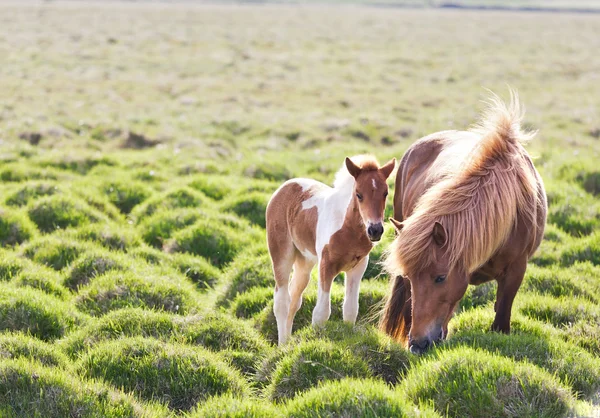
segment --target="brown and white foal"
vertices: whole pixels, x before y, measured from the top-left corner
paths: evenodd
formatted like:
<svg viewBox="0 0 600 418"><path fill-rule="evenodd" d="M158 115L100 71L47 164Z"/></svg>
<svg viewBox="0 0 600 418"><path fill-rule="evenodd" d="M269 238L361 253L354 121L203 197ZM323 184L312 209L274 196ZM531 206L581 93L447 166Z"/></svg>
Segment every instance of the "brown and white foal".
<svg viewBox="0 0 600 418"><path fill-rule="evenodd" d="M342 271L346 272L345 295L343 310L343 321L355 322L358 312L359 285L368 263L368 256L375 242L380 240L383 233L383 219L388 191L387 179L395 167L395 158L380 168L374 156L363 155L345 159L345 163L337 173L333 188L314 180L299 178L287 181L273 195L267 207L266 214L267 239L276 283L274 295L274 313L277 321L279 345L285 343L291 334L294 316L301 306L303 293L308 284L313 267L318 264L318 294L312 320L313 325L323 324L330 317L330 290L334 277ZM293 267L292 283L289 278Z"/></svg>

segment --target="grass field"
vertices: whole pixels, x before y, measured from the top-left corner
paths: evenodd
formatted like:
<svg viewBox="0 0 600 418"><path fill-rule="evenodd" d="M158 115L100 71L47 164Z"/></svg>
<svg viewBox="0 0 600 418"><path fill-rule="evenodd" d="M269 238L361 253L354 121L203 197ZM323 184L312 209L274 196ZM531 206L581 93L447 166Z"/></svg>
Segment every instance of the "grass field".
<svg viewBox="0 0 600 418"><path fill-rule="evenodd" d="M0 369L0 417L243 416L454 416L600 416L600 54L600 15L521 12L387 9L349 6L230 6L56 2L37 4L0 3ZM546 185L550 206L545 239L530 265L513 309L512 336L490 333L496 284L469 289L450 325L450 339L423 357L413 356L373 327L389 281L376 262L392 237L391 227L375 251L361 288L359 323L355 328L342 324L343 277L335 279L331 322L322 330L308 326L317 295L313 279L298 317L292 343L277 349L272 303L273 280L265 243L264 210L271 193L286 179L302 175L330 183L346 155L374 152L381 161L398 157L419 137L442 129L465 129L478 118L489 89L507 97L507 84L518 90L527 107L526 126L540 131L529 147Z"/></svg>

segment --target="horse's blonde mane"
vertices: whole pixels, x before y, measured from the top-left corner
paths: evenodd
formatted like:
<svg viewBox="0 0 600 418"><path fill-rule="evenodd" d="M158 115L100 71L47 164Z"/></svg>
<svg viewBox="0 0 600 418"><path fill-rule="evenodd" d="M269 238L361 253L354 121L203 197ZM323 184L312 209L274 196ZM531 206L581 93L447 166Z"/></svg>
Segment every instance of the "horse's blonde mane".
<svg viewBox="0 0 600 418"><path fill-rule="evenodd" d="M439 222L445 229L448 238L444 249L450 260L450 271L457 268L468 275L487 261L508 238L519 216L529 220L528 225L537 225L536 216L538 195L537 190L537 180L528 162L527 154L521 143L533 137L535 133L523 132L519 126L523 115L516 93L511 92L511 100L508 106L495 95L490 99L488 108L479 124L469 130L479 135L480 139L464 161L462 168L444 177L421 196L412 214L404 221L402 230L391 246L386 258L387 269L394 275L406 275L419 270L433 263L432 234L435 222Z"/></svg>
<svg viewBox="0 0 600 418"><path fill-rule="evenodd" d="M335 176L334 185L334 189L345 189L353 186L355 180L353 176L349 173L344 162L341 167L337 172ZM379 169L379 164L376 158L373 155L365 154L350 157L351 161L364 170L375 170Z"/></svg>

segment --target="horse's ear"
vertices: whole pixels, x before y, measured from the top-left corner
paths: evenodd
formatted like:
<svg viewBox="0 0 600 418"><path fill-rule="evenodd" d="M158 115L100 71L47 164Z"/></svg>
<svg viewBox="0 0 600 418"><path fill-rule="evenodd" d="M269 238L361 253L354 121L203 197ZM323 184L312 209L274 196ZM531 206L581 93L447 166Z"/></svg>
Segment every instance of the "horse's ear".
<svg viewBox="0 0 600 418"><path fill-rule="evenodd" d="M345 161L346 167L349 173L355 178L359 177L358 176L361 172L361 168L355 164L353 162L349 157L346 157Z"/></svg>
<svg viewBox="0 0 600 418"><path fill-rule="evenodd" d="M432 235L435 243L440 246L440 247L445 245L447 241L447 234L445 229L439 222L435 222Z"/></svg>
<svg viewBox="0 0 600 418"><path fill-rule="evenodd" d="M395 158L394 158L380 168L380 170L386 179L388 178L395 168L396 160Z"/></svg>
<svg viewBox="0 0 600 418"><path fill-rule="evenodd" d="M397 231L397 232L401 232L401 231L403 228L403 223L391 217L390 216L389 220Z"/></svg>

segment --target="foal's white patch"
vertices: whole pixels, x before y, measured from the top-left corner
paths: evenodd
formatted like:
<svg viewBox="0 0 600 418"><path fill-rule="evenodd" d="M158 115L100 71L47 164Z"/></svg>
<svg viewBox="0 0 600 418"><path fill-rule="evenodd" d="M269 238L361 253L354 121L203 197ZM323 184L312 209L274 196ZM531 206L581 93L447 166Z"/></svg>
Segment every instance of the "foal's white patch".
<svg viewBox="0 0 600 418"><path fill-rule="evenodd" d="M375 179L372 179L373 188L376 189L377 189L377 187Z"/></svg>
<svg viewBox="0 0 600 418"><path fill-rule="evenodd" d="M314 262L318 261L317 260L317 256L314 254L308 249L303 249L305 250L300 251L304 258L309 261Z"/></svg>

